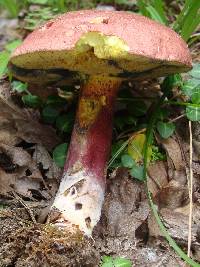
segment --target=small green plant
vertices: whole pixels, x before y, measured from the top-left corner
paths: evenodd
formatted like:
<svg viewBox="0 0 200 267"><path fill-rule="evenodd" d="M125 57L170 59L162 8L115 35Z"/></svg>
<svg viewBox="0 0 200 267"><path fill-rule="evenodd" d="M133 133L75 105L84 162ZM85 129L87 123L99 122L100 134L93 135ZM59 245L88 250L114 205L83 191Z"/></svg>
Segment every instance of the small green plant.
<svg viewBox="0 0 200 267"><path fill-rule="evenodd" d="M36 28L43 24L47 21L53 18L58 15L59 11L57 8L53 8L46 6L42 8L38 6L38 8L28 13L26 17L24 19L25 24L24 28L28 30L32 31Z"/></svg>
<svg viewBox="0 0 200 267"><path fill-rule="evenodd" d="M110 256L103 256L100 264L100 267L131 267L132 265L131 261L128 259L122 258L120 257L114 258Z"/></svg>
<svg viewBox="0 0 200 267"><path fill-rule="evenodd" d="M64 165L65 161L68 148L68 144L67 143L63 143L59 145L54 149L53 154L53 159L57 166L60 167L64 167Z"/></svg>
<svg viewBox="0 0 200 267"><path fill-rule="evenodd" d="M35 95L33 95L29 92L28 87L28 85L19 81L13 81L11 84L11 86L12 90L17 92L19 93L23 93L22 100L24 104L32 108L39 108L43 106L43 102L41 98Z"/></svg>

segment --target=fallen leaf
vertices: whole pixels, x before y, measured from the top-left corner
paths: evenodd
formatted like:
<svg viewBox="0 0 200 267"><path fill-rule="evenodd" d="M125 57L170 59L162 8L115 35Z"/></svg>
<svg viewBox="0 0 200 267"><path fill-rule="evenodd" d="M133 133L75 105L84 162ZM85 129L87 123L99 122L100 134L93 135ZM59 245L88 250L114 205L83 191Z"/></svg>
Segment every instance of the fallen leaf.
<svg viewBox="0 0 200 267"><path fill-rule="evenodd" d="M57 179L61 176L62 169L57 166L48 152L45 148L44 146L38 144L33 147L35 150L33 154L33 158L37 164L42 164L42 167L45 172L45 175L47 178L54 179L52 178Z"/></svg>

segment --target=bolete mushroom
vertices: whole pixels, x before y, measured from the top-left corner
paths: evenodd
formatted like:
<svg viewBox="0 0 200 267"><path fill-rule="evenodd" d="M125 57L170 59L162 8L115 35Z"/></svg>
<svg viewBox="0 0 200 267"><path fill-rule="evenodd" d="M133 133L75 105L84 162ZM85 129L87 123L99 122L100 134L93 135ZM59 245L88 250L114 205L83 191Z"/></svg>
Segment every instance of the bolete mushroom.
<svg viewBox="0 0 200 267"><path fill-rule="evenodd" d="M106 164L109 156L112 134L112 121L114 104L119 87L122 82L129 79L134 80L163 76L174 73L185 72L191 68L191 59L189 51L184 41L171 29L145 17L131 13L115 11L81 10L83 11L70 12L48 22L30 34L18 48L13 53L10 60L10 67L14 76L22 81L35 83L54 82L63 82L80 79L82 83L75 124L60 186L54 201L51 211L58 211L54 224L66 228L76 225L87 235L91 235L93 229L100 218L106 183Z"/></svg>

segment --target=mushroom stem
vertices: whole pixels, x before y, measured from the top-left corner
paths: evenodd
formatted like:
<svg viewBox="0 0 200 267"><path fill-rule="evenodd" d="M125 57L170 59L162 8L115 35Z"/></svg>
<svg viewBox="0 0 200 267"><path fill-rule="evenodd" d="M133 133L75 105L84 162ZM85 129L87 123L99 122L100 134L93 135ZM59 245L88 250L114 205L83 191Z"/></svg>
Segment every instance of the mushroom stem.
<svg viewBox="0 0 200 267"><path fill-rule="evenodd" d="M106 165L110 151L112 132L112 125L113 109L116 96L121 80L117 78L104 77L100 76L91 76L86 83L82 86L81 91L76 119L69 149L60 186L52 207L52 211L58 212L57 217L54 223L60 227L70 227L70 225L75 225L87 235L91 235L93 228L100 219L101 209L103 203L106 181Z"/></svg>

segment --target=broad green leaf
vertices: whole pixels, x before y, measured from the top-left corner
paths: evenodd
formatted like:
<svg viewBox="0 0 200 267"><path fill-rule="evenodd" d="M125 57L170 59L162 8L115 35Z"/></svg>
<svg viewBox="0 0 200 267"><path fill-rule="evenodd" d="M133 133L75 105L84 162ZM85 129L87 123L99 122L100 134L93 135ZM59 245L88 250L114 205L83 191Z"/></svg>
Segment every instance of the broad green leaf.
<svg viewBox="0 0 200 267"><path fill-rule="evenodd" d="M189 120L194 121L200 121L200 109L199 107L187 106L186 109L186 115Z"/></svg>
<svg viewBox="0 0 200 267"><path fill-rule="evenodd" d="M193 93L199 90L200 90L200 80L195 79L191 79L187 81L186 81L181 88L182 92L186 95L190 97L191 97Z"/></svg>
<svg viewBox="0 0 200 267"><path fill-rule="evenodd" d="M165 139L170 137L173 133L175 129L175 127L174 123L170 123L159 121L157 124L157 129L162 138L166 138Z"/></svg>
<svg viewBox="0 0 200 267"><path fill-rule="evenodd" d="M5 49L9 52L11 53L12 52L23 42L19 39L17 39L13 41L8 43L7 45L6 43Z"/></svg>
<svg viewBox="0 0 200 267"><path fill-rule="evenodd" d="M103 256L102 255L102 259L103 263L110 263L111 262L112 264L113 258L110 256L105 256L107 255Z"/></svg>
<svg viewBox="0 0 200 267"><path fill-rule="evenodd" d="M70 133L72 131L73 123L74 117L73 119L73 114L70 113L66 115L61 115L57 117L56 122L56 127L62 132Z"/></svg>
<svg viewBox="0 0 200 267"><path fill-rule="evenodd" d="M131 156L127 154L125 154L121 156L121 160L123 167L129 168L133 168L131 167L135 166L135 163Z"/></svg>
<svg viewBox="0 0 200 267"><path fill-rule="evenodd" d="M119 258L115 258L113 261L114 267L131 267L132 265L131 261L129 259L121 258L117 257Z"/></svg>
<svg viewBox="0 0 200 267"><path fill-rule="evenodd" d="M12 90L15 91L20 92L18 93L26 92L27 91L27 87L28 87L26 83L23 83L19 81L13 81L11 84Z"/></svg>
<svg viewBox="0 0 200 267"><path fill-rule="evenodd" d="M45 106L42 111L42 115L43 119L46 123L54 123L59 114L59 111L54 108L50 106Z"/></svg>
<svg viewBox="0 0 200 267"><path fill-rule="evenodd" d="M22 100L24 103L26 105L33 108L37 108L41 107L43 103L40 97L33 95L30 94L22 96Z"/></svg>
<svg viewBox="0 0 200 267"><path fill-rule="evenodd" d="M130 171L131 176L141 181L145 180L144 179L144 166L134 166Z"/></svg>
<svg viewBox="0 0 200 267"><path fill-rule="evenodd" d="M200 64L198 63L197 63L193 65L193 69L189 72L190 75L195 78L200 79Z"/></svg>
<svg viewBox="0 0 200 267"><path fill-rule="evenodd" d="M145 134L136 134L130 141L128 145L128 153L132 158L135 162L141 162L143 159L143 153L144 145L146 141L146 137ZM152 151L151 146L148 151L148 158L150 161Z"/></svg>
<svg viewBox="0 0 200 267"><path fill-rule="evenodd" d="M2 51L4 52L0 52L0 79L4 73L5 75L6 69L7 71L7 66L9 59L10 53L6 51Z"/></svg>
<svg viewBox="0 0 200 267"><path fill-rule="evenodd" d="M102 262L100 266L103 267L131 267L131 265L132 265L130 260L128 259L123 258L119 257L118 257L114 259L110 256L103 256L102 258Z"/></svg>
<svg viewBox="0 0 200 267"><path fill-rule="evenodd" d="M62 167L64 167L64 165L66 158L68 148L68 144L66 143L64 143L59 145L54 149L53 154L53 159L57 166Z"/></svg>

